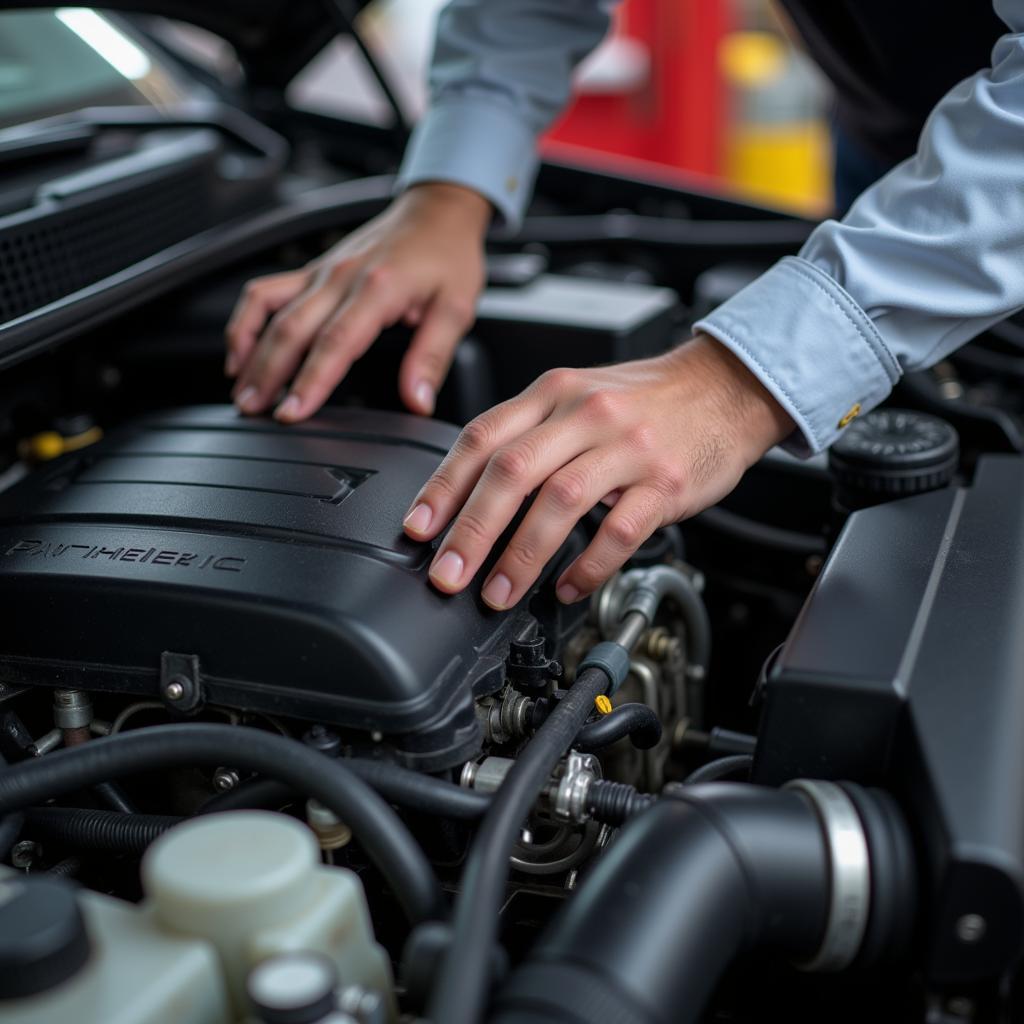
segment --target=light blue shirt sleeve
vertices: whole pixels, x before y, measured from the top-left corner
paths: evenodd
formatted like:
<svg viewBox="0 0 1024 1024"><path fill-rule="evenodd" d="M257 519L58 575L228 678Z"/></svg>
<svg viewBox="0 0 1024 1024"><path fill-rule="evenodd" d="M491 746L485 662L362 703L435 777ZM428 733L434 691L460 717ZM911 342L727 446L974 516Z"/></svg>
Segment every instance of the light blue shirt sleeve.
<svg viewBox="0 0 1024 1024"><path fill-rule="evenodd" d="M992 65L953 88L934 109L923 130L917 152L865 192L842 221L827 221L817 228L798 256L783 260L696 325L730 348L762 381L799 426L786 447L800 455L829 447L852 417L881 403L904 372L928 367L1024 305L1024 0L996 0L994 7L1010 30L994 47Z"/></svg>
<svg viewBox="0 0 1024 1024"><path fill-rule="evenodd" d="M604 38L610 23L609 3L599 0L452 0L439 14L430 79L431 101L429 109L414 131L396 182L398 191L424 181L442 181L466 186L484 195L495 206L501 222L512 228L518 225L529 200L538 165L537 140L570 101L573 68Z"/></svg>
<svg viewBox="0 0 1024 1024"><path fill-rule="evenodd" d="M992 65L956 86L940 101L924 127L917 152L864 193L841 222L830 220L819 226L798 256L784 259L696 325L730 348L758 377L792 417L798 428L785 447L798 455L821 451L834 441L848 421L883 401L903 373L932 365L994 323L1024 306L1024 0L994 0L995 9L1009 29L993 50ZM433 179L463 184L488 197L508 225L519 223L537 170L536 139L568 101L573 67L601 40L609 25L608 4L599 0L453 0L440 15L431 78L432 106L414 134L398 180L398 188Z"/></svg>

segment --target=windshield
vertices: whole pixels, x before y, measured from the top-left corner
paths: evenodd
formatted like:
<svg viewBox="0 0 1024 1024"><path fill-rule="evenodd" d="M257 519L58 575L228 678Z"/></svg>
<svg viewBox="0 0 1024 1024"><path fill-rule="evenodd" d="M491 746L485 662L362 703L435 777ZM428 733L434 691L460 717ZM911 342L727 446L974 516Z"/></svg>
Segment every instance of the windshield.
<svg viewBox="0 0 1024 1024"><path fill-rule="evenodd" d="M182 100L184 91L139 39L118 20L87 8L57 8L40 11L0 12L0 127L94 105L164 105Z"/></svg>

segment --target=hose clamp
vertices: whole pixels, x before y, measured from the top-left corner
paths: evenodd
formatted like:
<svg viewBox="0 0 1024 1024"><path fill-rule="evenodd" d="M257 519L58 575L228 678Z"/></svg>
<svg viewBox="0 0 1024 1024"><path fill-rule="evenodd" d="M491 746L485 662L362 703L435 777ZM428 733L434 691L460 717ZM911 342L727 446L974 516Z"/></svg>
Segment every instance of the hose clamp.
<svg viewBox="0 0 1024 1024"><path fill-rule="evenodd" d="M835 972L847 968L858 955L866 931L870 907L871 874L869 850L862 822L850 797L835 783L818 780L799 779L787 783L784 788L798 791L811 805L825 834L830 876L830 894L829 911L824 935L818 951L808 960L797 965L803 970L817 972Z"/></svg>
<svg viewBox="0 0 1024 1024"><path fill-rule="evenodd" d="M596 668L603 672L609 680L608 694L613 696L625 680L630 671L631 658L628 650L620 644L610 641L602 641L592 648L577 667L576 674L577 679L585 669Z"/></svg>

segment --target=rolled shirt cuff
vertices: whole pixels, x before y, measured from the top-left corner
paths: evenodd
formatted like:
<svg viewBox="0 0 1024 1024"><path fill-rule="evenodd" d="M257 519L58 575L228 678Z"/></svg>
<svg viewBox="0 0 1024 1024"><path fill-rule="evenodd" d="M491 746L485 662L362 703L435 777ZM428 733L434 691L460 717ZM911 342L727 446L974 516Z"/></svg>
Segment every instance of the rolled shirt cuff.
<svg viewBox="0 0 1024 1024"><path fill-rule="evenodd" d="M519 226L531 193L539 162L533 129L512 111L499 104L469 97L441 99L428 110L411 137L395 186L396 193L423 181L438 181L460 185L474 190L489 200L497 212L499 225L513 230Z"/></svg>
<svg viewBox="0 0 1024 1024"><path fill-rule="evenodd" d="M826 449L856 416L873 408L887 396L901 375L900 367L868 315L840 285L820 269L801 257L786 257L694 326L724 344L753 372L794 421L798 429L782 446L797 455L806 455Z"/></svg>

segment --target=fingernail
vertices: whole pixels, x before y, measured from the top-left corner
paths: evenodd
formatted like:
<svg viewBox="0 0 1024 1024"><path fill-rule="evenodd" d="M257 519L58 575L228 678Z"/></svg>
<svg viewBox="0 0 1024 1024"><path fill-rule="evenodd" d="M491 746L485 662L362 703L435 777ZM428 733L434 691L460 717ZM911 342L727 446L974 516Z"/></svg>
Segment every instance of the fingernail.
<svg viewBox="0 0 1024 1024"><path fill-rule="evenodd" d="M504 610L508 605L512 589L512 582L504 573L497 573L486 585L481 593L486 604L497 610Z"/></svg>
<svg viewBox="0 0 1024 1024"><path fill-rule="evenodd" d="M301 399L296 394L290 394L277 408L274 414L276 419L283 420L287 420L297 416L301 407Z"/></svg>
<svg viewBox="0 0 1024 1024"><path fill-rule="evenodd" d="M435 392L432 386L426 381L420 381L416 386L414 390L414 395L419 406L427 412L433 412L435 404Z"/></svg>
<svg viewBox="0 0 1024 1024"><path fill-rule="evenodd" d="M425 533L429 528L432 517L432 512L430 508L427 504L421 502L412 509L403 522L404 527L414 533Z"/></svg>
<svg viewBox="0 0 1024 1024"><path fill-rule="evenodd" d="M236 404L243 412L255 411L255 406L258 394L257 388L250 386L243 389L237 397Z"/></svg>
<svg viewBox="0 0 1024 1024"><path fill-rule="evenodd" d="M464 569L464 560L456 551L446 551L433 565L430 570L430 576L434 579L449 586L458 586Z"/></svg>
<svg viewBox="0 0 1024 1024"><path fill-rule="evenodd" d="M559 600L565 604L571 604L578 600L580 596L579 590L570 584L562 584L556 588L556 594Z"/></svg>

